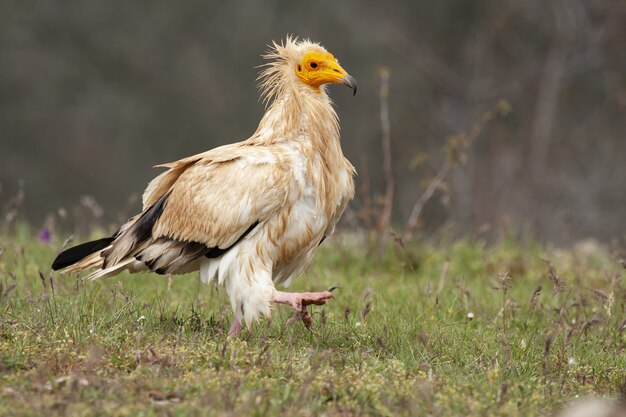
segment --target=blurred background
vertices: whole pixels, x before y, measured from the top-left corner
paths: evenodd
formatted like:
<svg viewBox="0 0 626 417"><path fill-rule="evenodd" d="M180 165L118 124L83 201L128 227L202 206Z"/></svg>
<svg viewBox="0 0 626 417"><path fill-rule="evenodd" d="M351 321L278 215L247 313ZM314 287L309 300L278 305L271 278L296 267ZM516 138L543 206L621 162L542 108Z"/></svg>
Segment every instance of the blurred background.
<svg viewBox="0 0 626 417"><path fill-rule="evenodd" d="M430 188L414 230L425 236L434 234L496 236L504 232L563 245L590 238L608 242L626 241L626 0L494 0L390 1L358 0L301 2L285 1L167 1L141 2L85 0L78 2L10 1L0 3L0 207L6 222L19 215L35 225L75 230L81 218L91 216L106 224L118 224L141 206L138 197L150 179L161 172L150 167L231 142L246 139L255 129L263 111L255 81L266 45L292 34L322 42L360 83L357 96L341 85L329 88L341 118L343 150L359 171L357 196L345 218L344 227L356 228L382 224L403 232L419 197ZM395 192L390 200L384 164L381 104L388 106L390 163ZM389 70L389 93L381 99L381 67ZM463 143L460 157L450 156L455 139ZM507 110L485 118L499 104Z"/></svg>

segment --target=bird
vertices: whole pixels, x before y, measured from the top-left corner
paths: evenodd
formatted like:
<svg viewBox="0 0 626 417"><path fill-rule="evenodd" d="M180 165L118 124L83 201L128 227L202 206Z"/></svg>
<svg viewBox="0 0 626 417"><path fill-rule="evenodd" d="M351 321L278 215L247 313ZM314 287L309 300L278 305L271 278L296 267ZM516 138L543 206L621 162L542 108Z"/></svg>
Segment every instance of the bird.
<svg viewBox="0 0 626 417"><path fill-rule="evenodd" d="M201 281L225 287L234 316L227 336L238 337L244 325L248 328L263 317L270 317L277 304L289 305L309 329L313 321L307 306L322 305L333 298L333 288L315 292L289 292L276 289L279 284L286 286L305 271L321 243L332 234L349 201L354 197L356 169L344 155L341 147L339 119L327 90L328 84L343 84L357 92L357 82L339 63L338 59L319 43L289 35L278 43L274 41L269 45L258 79L265 110L256 130L248 139L218 147L177 161L155 166L167 169L150 181L142 196L142 211L132 217L111 236L84 243L61 252L53 262L52 269L64 273L92 270L84 279L92 280L116 275L123 271L136 272L148 271L168 275L199 271Z"/></svg>

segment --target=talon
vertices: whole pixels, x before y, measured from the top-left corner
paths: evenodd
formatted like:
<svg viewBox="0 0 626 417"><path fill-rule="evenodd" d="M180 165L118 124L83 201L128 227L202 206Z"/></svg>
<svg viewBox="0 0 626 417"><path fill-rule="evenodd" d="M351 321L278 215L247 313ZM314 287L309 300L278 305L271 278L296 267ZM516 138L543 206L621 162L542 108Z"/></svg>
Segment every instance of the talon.
<svg viewBox="0 0 626 417"><path fill-rule="evenodd" d="M332 292L339 287L335 286L324 292L290 293L278 291L274 291L273 301L277 303L290 305L300 317L307 328L310 329L313 319L307 308L308 305L324 305L329 300L334 298Z"/></svg>
<svg viewBox="0 0 626 417"><path fill-rule="evenodd" d="M303 323L307 329L310 329L312 324L312 317L306 308L305 306L302 311L300 313Z"/></svg>
<svg viewBox="0 0 626 417"><path fill-rule="evenodd" d="M334 290L339 289L341 288L338 286L333 286L331 287L327 290L327 291L332 293Z"/></svg>

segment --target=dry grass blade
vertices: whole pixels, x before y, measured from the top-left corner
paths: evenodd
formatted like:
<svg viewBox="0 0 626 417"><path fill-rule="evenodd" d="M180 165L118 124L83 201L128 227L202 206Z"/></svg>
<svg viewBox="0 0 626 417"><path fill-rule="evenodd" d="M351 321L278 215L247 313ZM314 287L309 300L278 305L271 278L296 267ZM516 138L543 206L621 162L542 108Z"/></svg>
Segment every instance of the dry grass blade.
<svg viewBox="0 0 626 417"><path fill-rule="evenodd" d="M563 292L565 289L565 283L558 274L552 263L546 258L542 259L544 263L548 269L548 276L553 286L553 294L557 294Z"/></svg>
<svg viewBox="0 0 626 417"><path fill-rule="evenodd" d="M531 308L533 309L537 308L537 306L538 300L542 290L542 285L539 284L533 292L530 303Z"/></svg>

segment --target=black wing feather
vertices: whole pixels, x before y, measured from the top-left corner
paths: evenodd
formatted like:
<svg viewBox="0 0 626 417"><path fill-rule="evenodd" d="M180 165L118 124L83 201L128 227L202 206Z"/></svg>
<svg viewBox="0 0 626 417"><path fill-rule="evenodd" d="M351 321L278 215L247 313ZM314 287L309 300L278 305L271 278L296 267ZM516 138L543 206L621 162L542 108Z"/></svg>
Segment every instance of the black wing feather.
<svg viewBox="0 0 626 417"><path fill-rule="evenodd" d="M52 269L56 271L72 265L95 252L102 250L111 244L114 240L114 236L112 236L88 242L70 248L60 253L52 263Z"/></svg>

